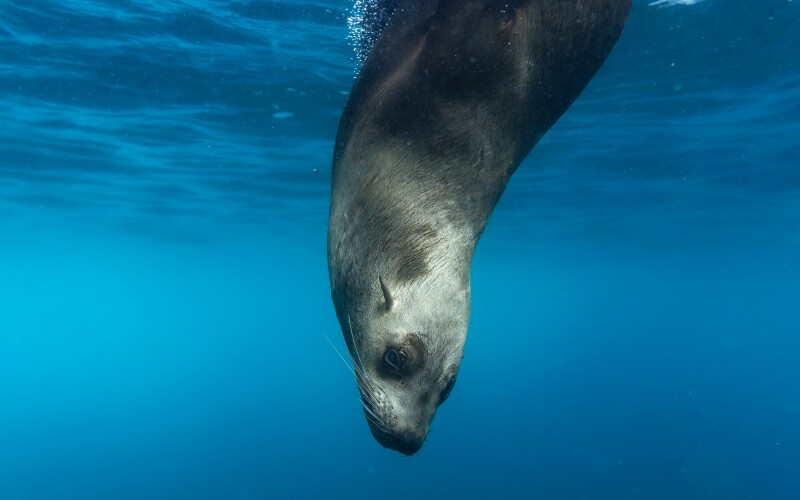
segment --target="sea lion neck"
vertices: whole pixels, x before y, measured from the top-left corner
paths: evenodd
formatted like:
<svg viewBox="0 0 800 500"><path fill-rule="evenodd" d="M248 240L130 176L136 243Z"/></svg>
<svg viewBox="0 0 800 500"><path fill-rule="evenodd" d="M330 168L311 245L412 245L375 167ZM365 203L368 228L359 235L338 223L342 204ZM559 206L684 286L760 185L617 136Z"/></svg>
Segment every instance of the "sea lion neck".
<svg viewBox="0 0 800 500"><path fill-rule="evenodd" d="M398 0L385 9L390 18L382 27L348 98L337 134L333 164L328 249L331 292L342 330L355 361L356 373L370 427L381 444L407 454L415 453L422 444L438 404L446 398L462 359L470 313L469 269L474 248L509 179L528 152L567 109L597 71L618 38L631 4L630 0L514 0ZM425 362L402 377L404 364L414 353L403 351L403 340L414 334L424 341Z"/></svg>

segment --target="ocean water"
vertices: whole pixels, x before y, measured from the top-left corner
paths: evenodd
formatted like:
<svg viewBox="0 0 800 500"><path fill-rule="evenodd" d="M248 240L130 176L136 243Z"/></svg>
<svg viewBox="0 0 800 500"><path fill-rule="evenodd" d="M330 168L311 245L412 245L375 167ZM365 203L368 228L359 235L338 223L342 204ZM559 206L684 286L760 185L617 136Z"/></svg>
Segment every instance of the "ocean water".
<svg viewBox="0 0 800 500"><path fill-rule="evenodd" d="M6 0L0 11L0 499L536 498L545 499L800 499L800 2L787 0L636 1L624 35L596 79L517 171L478 246L473 265L473 318L458 385L438 413L423 451L409 458L379 447L368 432L352 377L325 338L344 348L329 295L325 250L331 155L336 125L357 69L346 26L351 7L346 0L271 1L171 0Z"/></svg>

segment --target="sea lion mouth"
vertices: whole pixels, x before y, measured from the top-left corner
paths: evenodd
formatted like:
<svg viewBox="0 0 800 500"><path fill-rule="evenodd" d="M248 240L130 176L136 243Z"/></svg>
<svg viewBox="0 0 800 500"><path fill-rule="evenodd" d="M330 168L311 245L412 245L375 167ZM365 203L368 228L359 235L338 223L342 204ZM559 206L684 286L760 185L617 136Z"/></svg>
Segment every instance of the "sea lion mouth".
<svg viewBox="0 0 800 500"><path fill-rule="evenodd" d="M413 455L421 449L426 439L430 423L426 424L418 420L415 425L404 425L395 418L387 417L385 413L378 411L366 404L364 406L365 416L371 433L377 442L383 446L409 456Z"/></svg>
<svg viewBox="0 0 800 500"><path fill-rule="evenodd" d="M406 427L395 418L386 413L386 406L377 404L376 398L361 390L361 401L370 431L377 442L383 447L398 451L404 455L413 455L420 450L428 434L429 425L421 425L422 421L418 421L416 426Z"/></svg>
<svg viewBox="0 0 800 500"><path fill-rule="evenodd" d="M370 423L369 427L373 436L379 444L385 447L399 452L405 455L410 456L418 452L422 447L426 437L426 434L416 430L405 430L397 432L391 432L374 426Z"/></svg>

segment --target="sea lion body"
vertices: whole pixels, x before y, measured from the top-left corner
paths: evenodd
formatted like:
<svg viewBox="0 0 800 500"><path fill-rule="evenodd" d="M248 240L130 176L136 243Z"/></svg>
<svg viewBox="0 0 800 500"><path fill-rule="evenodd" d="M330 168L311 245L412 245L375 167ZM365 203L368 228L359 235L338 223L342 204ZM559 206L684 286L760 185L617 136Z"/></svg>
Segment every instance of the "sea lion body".
<svg viewBox="0 0 800 500"><path fill-rule="evenodd" d="M332 298L354 364L370 430L380 443L409 455L419 450L436 410L452 390L463 353L470 312L470 266L474 248L511 175L531 149L579 95L605 59L621 33L631 0L394 0L391 17L371 49L349 97L340 124L334 152L328 246Z"/></svg>

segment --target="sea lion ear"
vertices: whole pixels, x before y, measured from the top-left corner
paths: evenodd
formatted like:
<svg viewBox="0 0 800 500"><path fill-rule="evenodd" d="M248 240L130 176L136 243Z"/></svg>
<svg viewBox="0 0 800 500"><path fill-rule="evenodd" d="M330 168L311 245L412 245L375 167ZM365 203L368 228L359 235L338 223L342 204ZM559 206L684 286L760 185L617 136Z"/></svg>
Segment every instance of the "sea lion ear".
<svg viewBox="0 0 800 500"><path fill-rule="evenodd" d="M391 294L389 289L382 277L379 277L379 280L383 295L386 309L391 310L394 304L394 299Z"/></svg>

